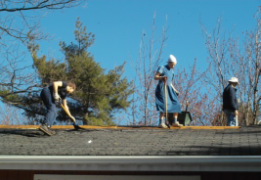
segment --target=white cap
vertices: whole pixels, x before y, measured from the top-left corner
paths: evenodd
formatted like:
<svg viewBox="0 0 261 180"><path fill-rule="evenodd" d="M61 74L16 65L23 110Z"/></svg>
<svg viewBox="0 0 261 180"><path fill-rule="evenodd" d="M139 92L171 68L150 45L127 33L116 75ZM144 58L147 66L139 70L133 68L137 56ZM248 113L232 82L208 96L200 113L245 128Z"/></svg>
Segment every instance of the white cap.
<svg viewBox="0 0 261 180"><path fill-rule="evenodd" d="M238 78L234 77L231 77L229 81L228 79L228 82L237 83L239 84Z"/></svg>
<svg viewBox="0 0 261 180"><path fill-rule="evenodd" d="M172 63L177 64L177 62L176 58L172 55L170 55L168 61L169 62L174 62Z"/></svg>

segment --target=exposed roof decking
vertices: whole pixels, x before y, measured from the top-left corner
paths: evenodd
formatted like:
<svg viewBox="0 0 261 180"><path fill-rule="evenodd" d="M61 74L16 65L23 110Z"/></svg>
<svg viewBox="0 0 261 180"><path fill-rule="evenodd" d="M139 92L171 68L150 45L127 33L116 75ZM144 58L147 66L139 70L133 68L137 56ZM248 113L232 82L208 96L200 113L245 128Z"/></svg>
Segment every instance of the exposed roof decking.
<svg viewBox="0 0 261 180"><path fill-rule="evenodd" d="M86 125L82 125L79 127L86 129L163 129L155 126L100 126ZM181 127L172 127L169 129L238 129L241 127L219 126L185 126ZM39 125L0 125L0 130L3 129L38 129L39 127ZM55 125L51 127L53 128L51 129L74 129L72 125Z"/></svg>

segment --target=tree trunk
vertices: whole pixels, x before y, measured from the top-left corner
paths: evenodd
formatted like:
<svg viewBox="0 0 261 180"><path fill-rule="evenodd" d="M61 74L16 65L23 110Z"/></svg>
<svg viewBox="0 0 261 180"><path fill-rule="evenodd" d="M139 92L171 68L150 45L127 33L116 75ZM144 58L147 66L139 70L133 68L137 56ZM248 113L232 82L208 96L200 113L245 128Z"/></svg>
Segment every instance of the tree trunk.
<svg viewBox="0 0 261 180"><path fill-rule="evenodd" d="M259 105L257 101L257 90L254 90L253 106L253 120L254 124L257 124L258 122L257 116L259 108Z"/></svg>
<svg viewBox="0 0 261 180"><path fill-rule="evenodd" d="M88 112L86 112L84 116L83 123L83 125L88 125Z"/></svg>
<svg viewBox="0 0 261 180"><path fill-rule="evenodd" d="M250 123L250 119L251 105L251 101L250 96L249 94L247 105L246 119L246 126L249 126L251 122Z"/></svg>

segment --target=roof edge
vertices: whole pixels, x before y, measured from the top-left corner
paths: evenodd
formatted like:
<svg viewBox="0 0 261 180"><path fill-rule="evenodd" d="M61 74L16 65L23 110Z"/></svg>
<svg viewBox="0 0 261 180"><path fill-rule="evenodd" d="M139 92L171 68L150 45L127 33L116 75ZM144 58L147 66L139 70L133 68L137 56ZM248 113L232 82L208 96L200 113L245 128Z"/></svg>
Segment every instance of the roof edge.
<svg viewBox="0 0 261 180"><path fill-rule="evenodd" d="M159 126L122 126L124 125L118 126L104 126L86 125L81 125L79 126L83 129L106 129L123 130L128 129L139 130L143 130L154 129L154 130L158 129L162 130L164 129L157 127ZM215 130L232 129L239 129L242 127L238 126L184 126L182 127L170 127L170 129L194 129L192 130L201 129ZM7 129L20 130L38 130L40 125L0 125L0 129L3 130ZM52 128L53 129L61 130L66 129L74 129L74 126L72 125L53 125Z"/></svg>
<svg viewBox="0 0 261 180"><path fill-rule="evenodd" d="M63 170L86 171L156 171L178 171L201 172L207 171L232 172L261 172L261 156L0 156L0 169L18 170Z"/></svg>

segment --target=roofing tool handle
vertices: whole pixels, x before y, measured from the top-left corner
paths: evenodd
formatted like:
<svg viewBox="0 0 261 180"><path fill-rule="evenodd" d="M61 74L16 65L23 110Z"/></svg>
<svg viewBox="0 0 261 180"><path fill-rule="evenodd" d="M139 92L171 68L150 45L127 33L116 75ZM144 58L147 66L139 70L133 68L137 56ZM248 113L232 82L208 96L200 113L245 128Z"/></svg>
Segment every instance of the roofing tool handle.
<svg viewBox="0 0 261 180"><path fill-rule="evenodd" d="M169 129L170 127L170 126L168 122L168 117L167 102L167 78L168 77L164 76L164 87L165 93L164 91L165 97L165 123L168 127Z"/></svg>
<svg viewBox="0 0 261 180"><path fill-rule="evenodd" d="M81 129L79 125L76 124L76 122L75 118L71 116L71 115L61 102L62 101L58 101L60 102L61 109L62 108L69 117L73 122L73 125L76 130Z"/></svg>
<svg viewBox="0 0 261 180"><path fill-rule="evenodd" d="M73 122L75 125L76 123L76 122L75 118L71 116L71 115L68 111L61 102L60 105L65 112Z"/></svg>

